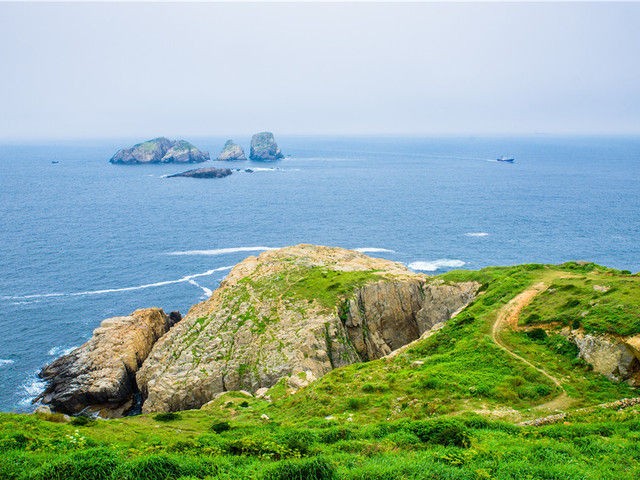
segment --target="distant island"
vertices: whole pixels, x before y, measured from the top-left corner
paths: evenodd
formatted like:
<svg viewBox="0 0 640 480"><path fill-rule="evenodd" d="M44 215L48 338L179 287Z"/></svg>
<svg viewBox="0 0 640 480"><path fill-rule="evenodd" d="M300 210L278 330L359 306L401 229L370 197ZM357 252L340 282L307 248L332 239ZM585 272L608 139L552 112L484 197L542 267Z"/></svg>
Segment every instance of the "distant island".
<svg viewBox="0 0 640 480"><path fill-rule="evenodd" d="M130 164L175 163L200 163L210 160L209 153L201 151L192 144L184 140L179 140L173 141L165 137L159 137L135 145L132 147L119 150L109 161L111 164Z"/></svg>
<svg viewBox="0 0 640 480"><path fill-rule="evenodd" d="M108 161L113 164L151 164L174 163L200 163L210 160L210 156L208 152L200 150L192 144L182 139L173 141L165 137L158 137L135 145L131 147L121 149ZM265 162L275 161L285 157L276 142L272 132L260 132L253 135L251 140L249 157L252 161ZM248 160L243 148L230 139L225 142L222 150L215 160L222 161L231 161ZM177 176L194 176L178 174Z"/></svg>
<svg viewBox="0 0 640 480"><path fill-rule="evenodd" d="M202 178L222 178L228 176L232 174L232 170L228 168L221 168L210 167L206 168L202 168L190 170L183 172L167 176L167 178L181 177Z"/></svg>

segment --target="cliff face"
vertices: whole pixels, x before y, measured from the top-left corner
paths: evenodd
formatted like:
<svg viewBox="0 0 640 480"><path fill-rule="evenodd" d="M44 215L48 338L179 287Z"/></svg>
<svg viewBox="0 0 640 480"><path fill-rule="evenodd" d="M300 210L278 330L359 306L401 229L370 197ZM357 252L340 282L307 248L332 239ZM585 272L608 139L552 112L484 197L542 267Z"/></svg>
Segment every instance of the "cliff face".
<svg viewBox="0 0 640 480"><path fill-rule="evenodd" d="M250 159L254 161L274 161L284 157L280 149L275 141L273 133L269 132L260 132L252 136L250 148Z"/></svg>
<svg viewBox="0 0 640 480"><path fill-rule="evenodd" d="M64 413L75 414L87 409L105 416L120 416L133 405L133 396L136 391L135 374L148 355L157 339L166 333L177 318L167 316L160 308L135 310L130 316L109 318L103 321L99 327L95 330L91 339L68 354L57 359L42 370L39 375L49 383L39 399L56 410Z"/></svg>
<svg viewBox="0 0 640 480"><path fill-rule="evenodd" d="M224 146L220 154L218 155L217 160L222 161L243 160L247 159L244 151L241 146L237 145L230 139L226 141Z"/></svg>
<svg viewBox="0 0 640 480"><path fill-rule="evenodd" d="M158 341L137 375L137 382L144 399L143 412L180 410L200 407L220 392L241 389L253 391L272 386L281 378L288 377L290 385L300 386L322 376L333 368L378 357L417 338L433 324L447 320L454 311L470 302L478 288L477 284L452 285L430 284L425 276L412 273L400 264L337 248L301 245L262 253L258 258L250 257L236 266L208 300L193 307L183 321ZM448 294L455 298L443 300Z"/></svg>

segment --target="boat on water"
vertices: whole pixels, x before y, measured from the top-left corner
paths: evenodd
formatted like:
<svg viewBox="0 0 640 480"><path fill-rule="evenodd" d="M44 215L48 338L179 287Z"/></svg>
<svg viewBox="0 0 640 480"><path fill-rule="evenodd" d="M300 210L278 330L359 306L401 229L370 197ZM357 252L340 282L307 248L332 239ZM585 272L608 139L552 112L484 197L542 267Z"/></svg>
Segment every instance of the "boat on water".
<svg viewBox="0 0 640 480"><path fill-rule="evenodd" d="M50 162L53 164L57 164L60 162L56 160L54 160Z"/></svg>
<svg viewBox="0 0 640 480"><path fill-rule="evenodd" d="M508 157L502 156L496 159L496 160L500 162L502 162L513 163L515 159L512 157Z"/></svg>

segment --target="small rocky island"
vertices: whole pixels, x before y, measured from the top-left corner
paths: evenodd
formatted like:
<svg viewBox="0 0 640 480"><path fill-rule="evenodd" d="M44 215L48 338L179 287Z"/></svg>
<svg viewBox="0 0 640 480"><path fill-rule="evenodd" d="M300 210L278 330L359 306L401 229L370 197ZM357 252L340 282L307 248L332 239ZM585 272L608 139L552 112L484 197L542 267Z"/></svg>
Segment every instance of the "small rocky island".
<svg viewBox="0 0 640 480"><path fill-rule="evenodd" d="M248 160L243 149L241 146L233 142L230 138L224 145L223 149L216 159L219 161L225 161L244 160Z"/></svg>
<svg viewBox="0 0 640 480"><path fill-rule="evenodd" d="M200 163L210 160L209 153L201 151L192 144L184 140L179 140L173 141L165 137L159 137L134 145L133 147L120 150L108 161L113 164L143 164L166 163Z"/></svg>
<svg viewBox="0 0 640 480"><path fill-rule="evenodd" d="M250 150L250 159L254 161L274 161L285 157L275 141L273 133L269 132L260 132L252 136Z"/></svg>
<svg viewBox="0 0 640 480"><path fill-rule="evenodd" d="M222 178L228 176L232 174L232 170L228 168L223 168L207 167L205 168L194 169L179 173L167 176L167 178L183 177L200 178Z"/></svg>

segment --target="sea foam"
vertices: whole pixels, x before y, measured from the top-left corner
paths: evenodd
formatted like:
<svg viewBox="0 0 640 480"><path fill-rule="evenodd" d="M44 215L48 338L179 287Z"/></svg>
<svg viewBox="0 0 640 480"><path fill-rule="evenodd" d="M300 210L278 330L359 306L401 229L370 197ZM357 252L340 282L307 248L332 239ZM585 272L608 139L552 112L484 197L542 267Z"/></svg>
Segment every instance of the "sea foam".
<svg viewBox="0 0 640 480"><path fill-rule="evenodd" d="M204 250L199 250L177 251L165 253L168 255L193 255L212 256L229 254L241 252L263 251L272 250L277 247L255 246L250 246L246 247L236 247L216 249Z"/></svg>
<svg viewBox="0 0 640 480"><path fill-rule="evenodd" d="M15 363L14 362L14 360L8 359L0 359L0 367L1 367Z"/></svg>
<svg viewBox="0 0 640 480"><path fill-rule="evenodd" d="M484 237L489 236L489 233L485 232L469 232L464 234L464 235L470 237Z"/></svg>
<svg viewBox="0 0 640 480"><path fill-rule="evenodd" d="M413 270L426 271L430 272L439 270L445 268L451 268L462 267L467 263L463 261L455 259L440 259L432 261L416 261L409 264L408 267Z"/></svg>
<svg viewBox="0 0 640 480"><path fill-rule="evenodd" d="M360 248L355 248L354 250L361 253L381 253L385 252L390 253L395 253L395 251L390 249L373 247L362 247Z"/></svg>

